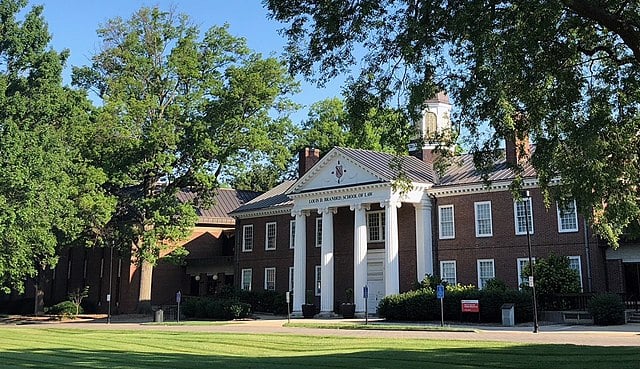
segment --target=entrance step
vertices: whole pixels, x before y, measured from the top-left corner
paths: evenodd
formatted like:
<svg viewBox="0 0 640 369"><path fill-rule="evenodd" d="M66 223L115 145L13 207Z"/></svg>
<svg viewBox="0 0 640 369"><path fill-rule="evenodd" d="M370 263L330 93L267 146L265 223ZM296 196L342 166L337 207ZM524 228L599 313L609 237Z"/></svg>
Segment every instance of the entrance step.
<svg viewBox="0 0 640 369"><path fill-rule="evenodd" d="M627 322L630 323L640 323L640 312L636 311L632 312L628 312L627 315Z"/></svg>

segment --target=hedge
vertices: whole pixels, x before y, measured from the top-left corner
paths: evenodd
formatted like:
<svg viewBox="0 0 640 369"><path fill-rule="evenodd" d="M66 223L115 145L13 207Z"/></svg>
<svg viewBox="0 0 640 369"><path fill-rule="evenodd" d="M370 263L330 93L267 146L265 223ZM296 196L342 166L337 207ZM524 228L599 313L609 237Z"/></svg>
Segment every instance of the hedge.
<svg viewBox="0 0 640 369"><path fill-rule="evenodd" d="M594 320L594 324L599 325L617 325L625 323L625 306L620 296L613 294L602 294L594 296L590 301L588 309Z"/></svg>
<svg viewBox="0 0 640 369"><path fill-rule="evenodd" d="M234 299L223 299L204 297L188 297L182 305L182 313L188 318L203 319L226 320L245 318L249 316L251 309L250 305Z"/></svg>

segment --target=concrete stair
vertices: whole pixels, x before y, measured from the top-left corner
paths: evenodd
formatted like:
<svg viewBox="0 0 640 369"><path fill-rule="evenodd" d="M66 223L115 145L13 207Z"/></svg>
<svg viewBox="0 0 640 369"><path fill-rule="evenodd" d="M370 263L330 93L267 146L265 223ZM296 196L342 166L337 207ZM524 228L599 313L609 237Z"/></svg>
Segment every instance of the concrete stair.
<svg viewBox="0 0 640 369"><path fill-rule="evenodd" d="M630 312L627 312L627 322L630 323L640 323L640 311L634 311Z"/></svg>

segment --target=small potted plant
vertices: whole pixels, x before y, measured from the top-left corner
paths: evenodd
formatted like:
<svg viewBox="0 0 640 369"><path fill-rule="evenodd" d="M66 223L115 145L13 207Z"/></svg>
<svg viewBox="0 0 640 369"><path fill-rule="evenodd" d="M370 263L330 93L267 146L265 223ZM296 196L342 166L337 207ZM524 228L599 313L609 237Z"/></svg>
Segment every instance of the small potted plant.
<svg viewBox="0 0 640 369"><path fill-rule="evenodd" d="M355 305L353 302L353 290L354 289L350 288L345 289L346 302L342 303L341 306L341 315L345 318L354 318L355 316Z"/></svg>
<svg viewBox="0 0 640 369"><path fill-rule="evenodd" d="M302 305L302 309L303 317L306 318L312 318L316 315L316 310L314 302L315 298L313 292L314 291L308 290L307 289L306 294L305 304Z"/></svg>

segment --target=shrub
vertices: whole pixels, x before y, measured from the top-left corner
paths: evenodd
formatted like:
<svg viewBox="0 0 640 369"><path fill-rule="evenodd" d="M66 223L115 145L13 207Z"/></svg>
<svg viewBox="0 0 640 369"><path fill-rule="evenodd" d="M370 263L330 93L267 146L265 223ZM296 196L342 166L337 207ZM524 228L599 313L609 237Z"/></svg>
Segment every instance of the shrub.
<svg viewBox="0 0 640 369"><path fill-rule="evenodd" d="M601 325L616 325L625 323L625 307L624 303L618 295L612 294L600 294L602 295L597 295L592 298L589 304L589 311L594 320L594 324Z"/></svg>
<svg viewBox="0 0 640 369"><path fill-rule="evenodd" d="M45 309L46 314L55 315L61 316L66 318L75 317L77 313L78 315L84 312L82 307L77 305L71 301L66 300L50 307Z"/></svg>
<svg viewBox="0 0 640 369"><path fill-rule="evenodd" d="M236 298L240 301L251 305L252 311L256 312L271 313L281 315L287 315L287 307L285 294L280 292L263 290L250 291L244 290L240 290L235 293Z"/></svg>
<svg viewBox="0 0 640 369"><path fill-rule="evenodd" d="M249 316L252 307L249 304L241 302L235 299L217 299L205 297L191 297L186 299L182 305L182 313L189 318L203 319L226 320L245 318Z"/></svg>

